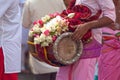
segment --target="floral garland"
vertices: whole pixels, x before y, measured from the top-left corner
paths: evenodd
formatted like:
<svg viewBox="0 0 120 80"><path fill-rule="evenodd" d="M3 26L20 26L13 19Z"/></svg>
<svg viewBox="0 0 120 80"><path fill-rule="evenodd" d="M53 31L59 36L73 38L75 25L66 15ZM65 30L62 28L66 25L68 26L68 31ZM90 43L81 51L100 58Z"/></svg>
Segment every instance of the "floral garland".
<svg viewBox="0 0 120 80"><path fill-rule="evenodd" d="M69 24L69 31L74 32L76 28L75 26L74 28L74 26L86 23L87 22L92 21L98 19L101 14L101 10L100 10L94 15L93 16L91 11L87 6L83 5L79 4L81 5L77 4L79 5L75 5L76 0L71 0L70 4L67 9L62 12L61 15L61 16L66 17L68 14L73 13L74 13L74 17L70 18L68 18ZM87 42L91 41L92 35L92 33L90 29L82 38L83 43L89 43Z"/></svg>
<svg viewBox="0 0 120 80"><path fill-rule="evenodd" d="M69 32L74 32L76 28L75 26L74 28L74 26L85 23L85 22L89 22L90 21L95 20L100 16L101 12L102 11L98 11L98 13L96 13L96 15L91 16L91 10L87 7L83 5L75 5L75 0L73 0L70 5L71 6L67 8L69 9L64 10L61 14L57 13L47 15L41 18L41 20L36 21L33 23L33 27L29 32L29 37L30 37L34 38L34 44L40 44L42 46L48 46L54 42L58 36L62 34L64 32L71 31ZM83 43L88 43L91 38L92 34L90 29L83 37L82 39Z"/></svg>
<svg viewBox="0 0 120 80"><path fill-rule="evenodd" d="M35 38L34 39L34 44L40 44L42 48L43 47L48 46L54 42L58 36L64 32L68 31L68 23L67 19L61 17L60 14L56 13L52 14L50 14L45 16L41 18L41 20L36 21L33 23L33 27L32 28L29 32L29 37Z"/></svg>
<svg viewBox="0 0 120 80"><path fill-rule="evenodd" d="M67 8L69 9L64 10L61 14L61 16L65 17L70 14L73 13L74 13L74 17L70 18L67 18L69 22L69 30L70 32L74 32L76 28L77 27L73 27L77 25L84 24L84 23L89 21L92 19L88 19L91 17L91 12L89 8L83 5L74 5L74 0L70 3L70 7ZM90 29L83 37L82 39L83 43L88 43L90 41L92 34Z"/></svg>

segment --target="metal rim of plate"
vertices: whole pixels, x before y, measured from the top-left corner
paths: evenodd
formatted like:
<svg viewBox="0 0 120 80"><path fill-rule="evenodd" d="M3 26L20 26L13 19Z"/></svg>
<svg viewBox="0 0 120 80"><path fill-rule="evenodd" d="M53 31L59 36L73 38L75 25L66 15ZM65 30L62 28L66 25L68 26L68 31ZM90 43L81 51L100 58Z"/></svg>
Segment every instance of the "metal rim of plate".
<svg viewBox="0 0 120 80"><path fill-rule="evenodd" d="M66 37L70 37L72 34L72 32L68 32L64 33L57 38L53 45L53 50L55 58L61 63L65 65L68 65L73 63L79 59L82 53L83 49L83 45L81 40L77 41L75 41L75 42L77 46L77 50L76 48L77 51L75 52L77 52L75 57L73 59L69 60L63 60L59 55L58 51L58 47L57 47L59 43L62 39Z"/></svg>

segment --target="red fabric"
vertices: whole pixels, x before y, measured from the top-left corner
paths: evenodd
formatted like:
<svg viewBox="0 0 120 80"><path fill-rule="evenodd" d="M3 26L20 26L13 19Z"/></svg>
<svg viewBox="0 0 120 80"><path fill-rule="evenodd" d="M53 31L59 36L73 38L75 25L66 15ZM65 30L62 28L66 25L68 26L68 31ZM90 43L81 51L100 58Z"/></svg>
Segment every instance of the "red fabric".
<svg viewBox="0 0 120 80"><path fill-rule="evenodd" d="M79 5L75 5L76 0L71 0L70 4L66 10L63 10L62 14L61 12L61 16L67 18L69 22L69 30L70 32L74 32L76 28L75 26L74 28L75 25L84 24L84 23L98 19L101 14L102 11L100 10L94 15L92 15L92 13L90 9L86 6L79 4L81 5L77 4ZM91 30L89 30L82 38L83 43L85 43L90 39L92 35ZM69 16L67 15L71 13L75 13L74 17L70 18L65 16Z"/></svg>
<svg viewBox="0 0 120 80"><path fill-rule="evenodd" d="M13 73L11 74L4 74L3 79L1 80L18 80L18 78L17 73Z"/></svg>
<svg viewBox="0 0 120 80"><path fill-rule="evenodd" d="M4 60L3 55L2 48L0 48L0 80L2 80L3 75L4 71L4 66L3 63L4 65Z"/></svg>
<svg viewBox="0 0 120 80"><path fill-rule="evenodd" d="M10 73L8 74L4 73L4 60L2 48L0 48L0 80L18 80L18 78L17 73Z"/></svg>

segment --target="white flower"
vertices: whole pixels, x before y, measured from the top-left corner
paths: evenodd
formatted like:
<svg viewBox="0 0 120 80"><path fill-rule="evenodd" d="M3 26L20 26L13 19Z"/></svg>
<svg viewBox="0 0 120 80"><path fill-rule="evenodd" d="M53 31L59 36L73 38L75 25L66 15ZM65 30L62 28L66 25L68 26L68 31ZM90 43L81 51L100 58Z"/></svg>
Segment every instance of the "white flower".
<svg viewBox="0 0 120 80"><path fill-rule="evenodd" d="M47 31L48 29L51 33L51 26L53 26L49 24L45 24L46 28Z"/></svg>
<svg viewBox="0 0 120 80"><path fill-rule="evenodd" d="M58 26L59 25L59 21L56 21L54 24L54 26Z"/></svg>
<svg viewBox="0 0 120 80"><path fill-rule="evenodd" d="M29 32L29 36L32 37L33 37L34 32L31 30Z"/></svg>
<svg viewBox="0 0 120 80"><path fill-rule="evenodd" d="M55 19L59 21L63 19L62 18L61 16L56 16L56 18Z"/></svg>
<svg viewBox="0 0 120 80"><path fill-rule="evenodd" d="M48 36L47 35L46 40L48 43L52 43L53 41L52 40L52 36Z"/></svg>
<svg viewBox="0 0 120 80"><path fill-rule="evenodd" d="M69 19L70 18L73 18L75 15L75 13L72 13L68 14Z"/></svg>
<svg viewBox="0 0 120 80"><path fill-rule="evenodd" d="M40 42L44 42L46 40L46 36L43 34L41 34L40 37Z"/></svg>
<svg viewBox="0 0 120 80"><path fill-rule="evenodd" d="M62 35L60 34L68 30L68 21L60 16L59 15L53 18L52 18L48 15L45 16L40 19L44 22L43 23L42 27L40 27L40 24L35 24L29 33L29 36L32 37L34 36L34 44L40 44L42 46L49 46L49 44L53 43L53 38L51 37L56 36L56 38L60 35ZM73 13L72 13L68 15L68 17L72 17L73 15Z"/></svg>
<svg viewBox="0 0 120 80"><path fill-rule="evenodd" d="M46 27L45 26L41 28L40 30L43 34L46 30Z"/></svg>
<svg viewBox="0 0 120 80"><path fill-rule="evenodd" d="M55 32L56 30L56 26L52 25L54 26L51 26L51 32Z"/></svg>
<svg viewBox="0 0 120 80"><path fill-rule="evenodd" d="M41 19L45 24L49 19L50 21L50 16L49 15L45 15L45 17L42 17Z"/></svg>
<svg viewBox="0 0 120 80"><path fill-rule="evenodd" d="M45 47L43 46L49 46L49 43L47 42L42 42L44 43L41 43L41 46Z"/></svg>
<svg viewBox="0 0 120 80"><path fill-rule="evenodd" d="M34 27L32 28L35 33L40 33L41 32L39 26L38 25L34 25L36 26L32 26Z"/></svg>
<svg viewBox="0 0 120 80"><path fill-rule="evenodd" d="M40 37L38 36L39 37L35 37L34 40L34 44L40 44Z"/></svg>
<svg viewBox="0 0 120 80"><path fill-rule="evenodd" d="M50 20L50 16L49 15L45 15L45 18L48 20Z"/></svg>

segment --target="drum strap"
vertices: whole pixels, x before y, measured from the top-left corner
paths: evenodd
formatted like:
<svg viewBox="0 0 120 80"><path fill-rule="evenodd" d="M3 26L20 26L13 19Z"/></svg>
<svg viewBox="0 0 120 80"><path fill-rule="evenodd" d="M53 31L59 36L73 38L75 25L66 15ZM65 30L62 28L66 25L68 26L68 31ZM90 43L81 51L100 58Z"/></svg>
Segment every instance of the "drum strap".
<svg viewBox="0 0 120 80"><path fill-rule="evenodd" d="M34 45L34 43L30 41L27 41L28 44L33 45Z"/></svg>
<svg viewBox="0 0 120 80"><path fill-rule="evenodd" d="M54 66L56 66L50 62L47 55L47 51L45 47L43 48L44 50L44 55L46 62ZM34 45L34 43L30 41L27 41L28 44L33 45ZM37 57L39 55L35 53L30 53L33 55Z"/></svg>
<svg viewBox="0 0 120 80"><path fill-rule="evenodd" d="M42 48L44 49L44 56L47 63L52 65L55 66L57 66L55 64L51 63L52 62L48 59L46 47Z"/></svg>

